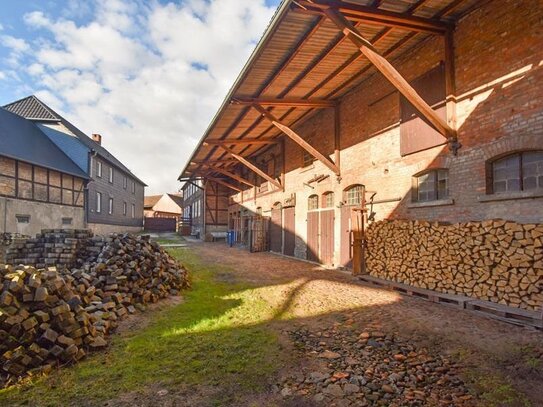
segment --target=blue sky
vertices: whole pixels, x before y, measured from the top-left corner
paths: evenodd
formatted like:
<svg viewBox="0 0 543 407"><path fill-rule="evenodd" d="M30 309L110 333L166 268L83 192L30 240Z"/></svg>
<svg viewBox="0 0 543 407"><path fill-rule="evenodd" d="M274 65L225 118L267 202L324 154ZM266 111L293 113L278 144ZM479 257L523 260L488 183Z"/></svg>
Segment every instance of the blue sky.
<svg viewBox="0 0 543 407"><path fill-rule="evenodd" d="M189 0L173 2L161 0L0 0L0 105L33 94L62 113L77 126L87 133L102 133L105 146L150 185L149 193L171 192L179 188L176 177L262 34L280 0Z"/></svg>

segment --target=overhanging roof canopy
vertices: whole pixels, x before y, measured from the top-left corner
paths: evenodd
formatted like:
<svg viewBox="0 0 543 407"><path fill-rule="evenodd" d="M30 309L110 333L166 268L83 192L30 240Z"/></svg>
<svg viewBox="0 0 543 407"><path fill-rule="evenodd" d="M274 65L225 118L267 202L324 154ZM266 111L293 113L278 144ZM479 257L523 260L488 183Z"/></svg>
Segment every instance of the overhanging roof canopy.
<svg viewBox="0 0 543 407"><path fill-rule="evenodd" d="M458 18L481 4L480 0L358 0L346 1L324 0L283 0L261 40L240 74L178 179L189 179L207 172L215 175L201 163L214 162L216 166L228 166L235 162L228 159L228 153L219 146L227 144L230 150L241 156L249 157L265 146L267 142L249 143L258 139L269 140L283 134L264 117L262 113L251 107L255 103L268 108L273 115L286 125L291 126L301 122L317 109L333 106L336 101L374 73L373 65L359 53L356 47L322 11L328 7L336 8L351 21L362 35L369 40L380 54L390 59L401 55L430 35L443 35Z"/></svg>

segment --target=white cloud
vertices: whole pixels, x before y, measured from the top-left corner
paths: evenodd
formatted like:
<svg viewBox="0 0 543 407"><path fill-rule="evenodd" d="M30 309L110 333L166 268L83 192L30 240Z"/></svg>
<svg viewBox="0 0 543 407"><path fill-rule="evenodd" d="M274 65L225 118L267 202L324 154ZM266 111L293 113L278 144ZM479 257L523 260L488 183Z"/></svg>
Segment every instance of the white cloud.
<svg viewBox="0 0 543 407"><path fill-rule="evenodd" d="M36 31L37 37L31 43L40 45L30 52L24 51L31 60L27 70L37 81L38 96L58 110L64 111L69 119L87 133L102 133L104 145L150 186L148 193L171 192L179 187L176 178L235 78L270 19L274 9L265 6L264 0L241 2L237 0L188 0L180 5L141 1L115 0L98 0L94 9L83 11L92 17L88 23L79 25L69 19L70 12L59 18L52 18L40 12L32 12L25 16L25 23ZM79 0L70 0L70 7L76 10Z"/></svg>
<svg viewBox="0 0 543 407"><path fill-rule="evenodd" d="M0 71L0 80L2 80L6 79L6 74L4 72Z"/></svg>

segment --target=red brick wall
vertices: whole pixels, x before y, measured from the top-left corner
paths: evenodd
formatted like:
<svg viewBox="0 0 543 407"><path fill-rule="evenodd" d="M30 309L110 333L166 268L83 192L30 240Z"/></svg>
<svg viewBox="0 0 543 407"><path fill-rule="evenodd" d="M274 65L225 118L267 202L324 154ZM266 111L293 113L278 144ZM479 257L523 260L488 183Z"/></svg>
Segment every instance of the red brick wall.
<svg viewBox="0 0 543 407"><path fill-rule="evenodd" d="M243 203L250 210L260 206L266 211L275 203L296 192L296 233L298 237L296 255L305 258L307 197L313 193L335 192L338 204L344 188L357 183L365 184L367 190L377 192L375 200L399 199L395 202L375 205L376 219L397 218L438 220L451 222L500 218L522 222L541 222L543 218L543 198L482 202L478 199L486 193L485 162L496 155L519 149L543 148L543 28L543 4L536 0L505 0L490 2L459 21L454 36L457 92L458 134L462 147L454 157L446 147L437 147L404 157L400 157L399 96L381 74L376 73L341 100L341 178L340 182L320 161L309 168L301 168L302 150L292 142L287 140L285 157L287 169L285 192L277 192ZM454 205L412 208L410 190L413 175L427 168L449 167L449 195ZM444 45L442 37L431 37L392 63L408 80L412 80L436 66L444 57ZM333 110L325 109L296 129L302 136L312 136L312 144L333 159ZM303 185L315 175L326 174L330 177L312 188ZM337 237L340 222L336 220Z"/></svg>

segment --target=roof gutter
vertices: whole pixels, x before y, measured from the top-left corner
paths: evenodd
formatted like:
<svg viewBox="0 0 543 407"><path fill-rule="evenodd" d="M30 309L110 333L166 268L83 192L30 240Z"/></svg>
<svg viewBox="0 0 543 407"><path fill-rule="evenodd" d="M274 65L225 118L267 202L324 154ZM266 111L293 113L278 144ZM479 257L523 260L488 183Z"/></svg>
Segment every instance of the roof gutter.
<svg viewBox="0 0 543 407"><path fill-rule="evenodd" d="M260 55L264 48L267 44L279 23L288 11L291 4L295 0L282 0L282 1L271 20L263 35L239 74L222 103L219 109L214 116L210 124L201 138L178 178L179 181L180 179L188 168L192 160L215 125L221 114L230 103L230 101L241 83L246 77L253 64Z"/></svg>

